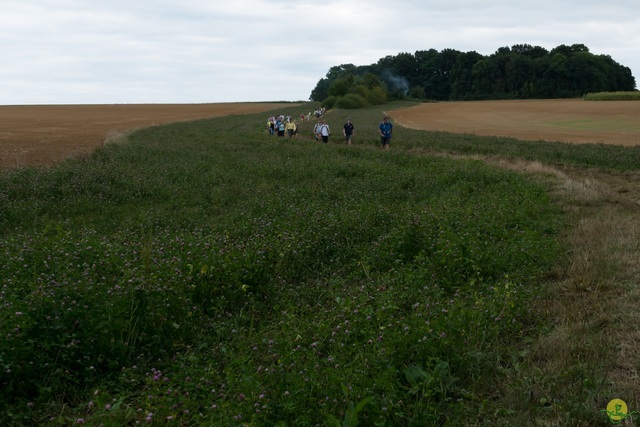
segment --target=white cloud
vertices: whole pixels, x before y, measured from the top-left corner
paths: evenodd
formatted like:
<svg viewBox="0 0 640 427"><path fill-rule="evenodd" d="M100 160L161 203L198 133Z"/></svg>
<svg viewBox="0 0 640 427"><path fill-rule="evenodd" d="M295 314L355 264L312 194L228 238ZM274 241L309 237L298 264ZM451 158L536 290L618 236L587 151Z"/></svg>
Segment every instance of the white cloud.
<svg viewBox="0 0 640 427"><path fill-rule="evenodd" d="M80 0L4 0L0 8L0 49L4 66L0 68L0 104L61 103L215 102L281 100L304 100L331 66L347 63L368 65L385 56L420 50L452 48L489 55L501 47L525 43L551 49L561 44L585 43L594 54L606 54L638 74L640 70L637 48L640 43L636 5L630 1L555 1L521 2L510 0L479 2L468 0L401 0L393 2L354 0L297 1L267 0L154 0L89 2Z"/></svg>

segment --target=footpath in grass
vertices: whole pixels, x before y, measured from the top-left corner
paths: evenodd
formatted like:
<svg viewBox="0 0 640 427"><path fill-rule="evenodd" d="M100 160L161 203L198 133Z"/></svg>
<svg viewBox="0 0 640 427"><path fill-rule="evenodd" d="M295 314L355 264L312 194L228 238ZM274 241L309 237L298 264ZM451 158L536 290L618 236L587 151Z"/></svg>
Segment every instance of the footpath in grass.
<svg viewBox="0 0 640 427"><path fill-rule="evenodd" d="M468 156L477 155L497 158L518 159L541 162L545 164L561 167L596 168L615 172L636 171L640 169L640 146L625 146L600 143L596 144L575 144L560 142L534 141L527 141L511 138L453 134L442 132L429 132L400 128L403 149L419 152L433 152Z"/></svg>
<svg viewBox="0 0 640 427"><path fill-rule="evenodd" d="M375 128L382 112L371 109L353 113L359 145L319 144L308 137L309 123L296 141L269 136L264 132L265 114L238 116L148 128L130 135L127 140L105 146L87 159L69 161L49 170L23 169L0 175L0 420L2 425L69 425L75 423L112 426L151 422L184 425L409 425L460 424L492 419L503 410L491 402L496 383L518 344L540 326L533 305L559 252L560 213L542 188L514 173L488 167L481 162L419 156L376 148ZM329 116L335 137L340 131L342 116Z"/></svg>

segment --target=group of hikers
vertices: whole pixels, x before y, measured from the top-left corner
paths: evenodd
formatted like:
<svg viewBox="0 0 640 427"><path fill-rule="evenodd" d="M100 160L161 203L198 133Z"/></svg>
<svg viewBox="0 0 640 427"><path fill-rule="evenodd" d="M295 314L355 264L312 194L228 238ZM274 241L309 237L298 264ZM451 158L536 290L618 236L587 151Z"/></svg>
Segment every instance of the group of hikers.
<svg viewBox="0 0 640 427"><path fill-rule="evenodd" d="M297 138L299 125L293 117L289 116L280 115L270 117L267 121L267 128L270 134L282 137L286 135L290 138ZM313 133L315 140L319 142L328 143L331 132L330 128L323 116L325 111L320 110L316 110L315 115L318 121L313 128ZM393 126L389 119L386 115L383 120L379 125L377 130L380 137L381 147L388 150L392 135ZM351 119L352 118L348 118L342 129L344 140L347 145L351 145L355 134L355 129ZM310 121L311 112L309 115L300 114L300 122Z"/></svg>
<svg viewBox="0 0 640 427"><path fill-rule="evenodd" d="M280 116L271 116L267 121L267 129L271 135L276 135L280 137L284 137L286 132L290 138L291 138L297 135L298 125L296 121L290 116L278 115Z"/></svg>

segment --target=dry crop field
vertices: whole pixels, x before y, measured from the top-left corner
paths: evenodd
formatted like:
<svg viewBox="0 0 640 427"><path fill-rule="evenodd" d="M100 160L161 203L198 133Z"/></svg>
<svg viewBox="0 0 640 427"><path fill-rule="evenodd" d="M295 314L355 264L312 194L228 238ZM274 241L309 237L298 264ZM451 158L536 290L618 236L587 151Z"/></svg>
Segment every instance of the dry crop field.
<svg viewBox="0 0 640 427"><path fill-rule="evenodd" d="M12 106L0 106L0 170L28 166L47 166L71 157L86 154L110 139L133 129L172 122L202 119L226 115L255 113L292 105L287 103L222 103L218 104L152 104L72 105Z"/></svg>
<svg viewBox="0 0 640 427"><path fill-rule="evenodd" d="M604 143L630 146L640 144L640 102L626 101L584 101L580 99L561 99L559 100L524 100L426 103L407 109L388 112L397 122L407 127L425 130L475 134L489 136L504 136L527 140L559 141L573 143Z"/></svg>

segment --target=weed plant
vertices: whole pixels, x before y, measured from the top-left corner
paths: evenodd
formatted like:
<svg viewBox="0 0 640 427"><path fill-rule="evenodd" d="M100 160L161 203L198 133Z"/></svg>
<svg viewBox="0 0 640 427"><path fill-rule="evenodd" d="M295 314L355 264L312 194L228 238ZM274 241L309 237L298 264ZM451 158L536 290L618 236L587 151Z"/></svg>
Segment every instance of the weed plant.
<svg viewBox="0 0 640 427"><path fill-rule="evenodd" d="M270 137L263 129L264 115L247 115L154 127L135 132L124 142L105 146L88 158L68 161L52 169L20 169L0 175L0 425L132 425L138 423L229 426L416 425L491 423L498 412L489 404L502 368L511 364L515 346L539 328L537 313L530 307L558 254L559 213L543 189L515 173L491 168L480 162L411 155L400 150L384 152L375 147L379 109L357 111L357 146L316 143L309 135L311 124L305 123L297 140ZM399 130L392 144L466 144L477 147L485 140ZM341 127L337 114L331 119L335 136Z"/></svg>

